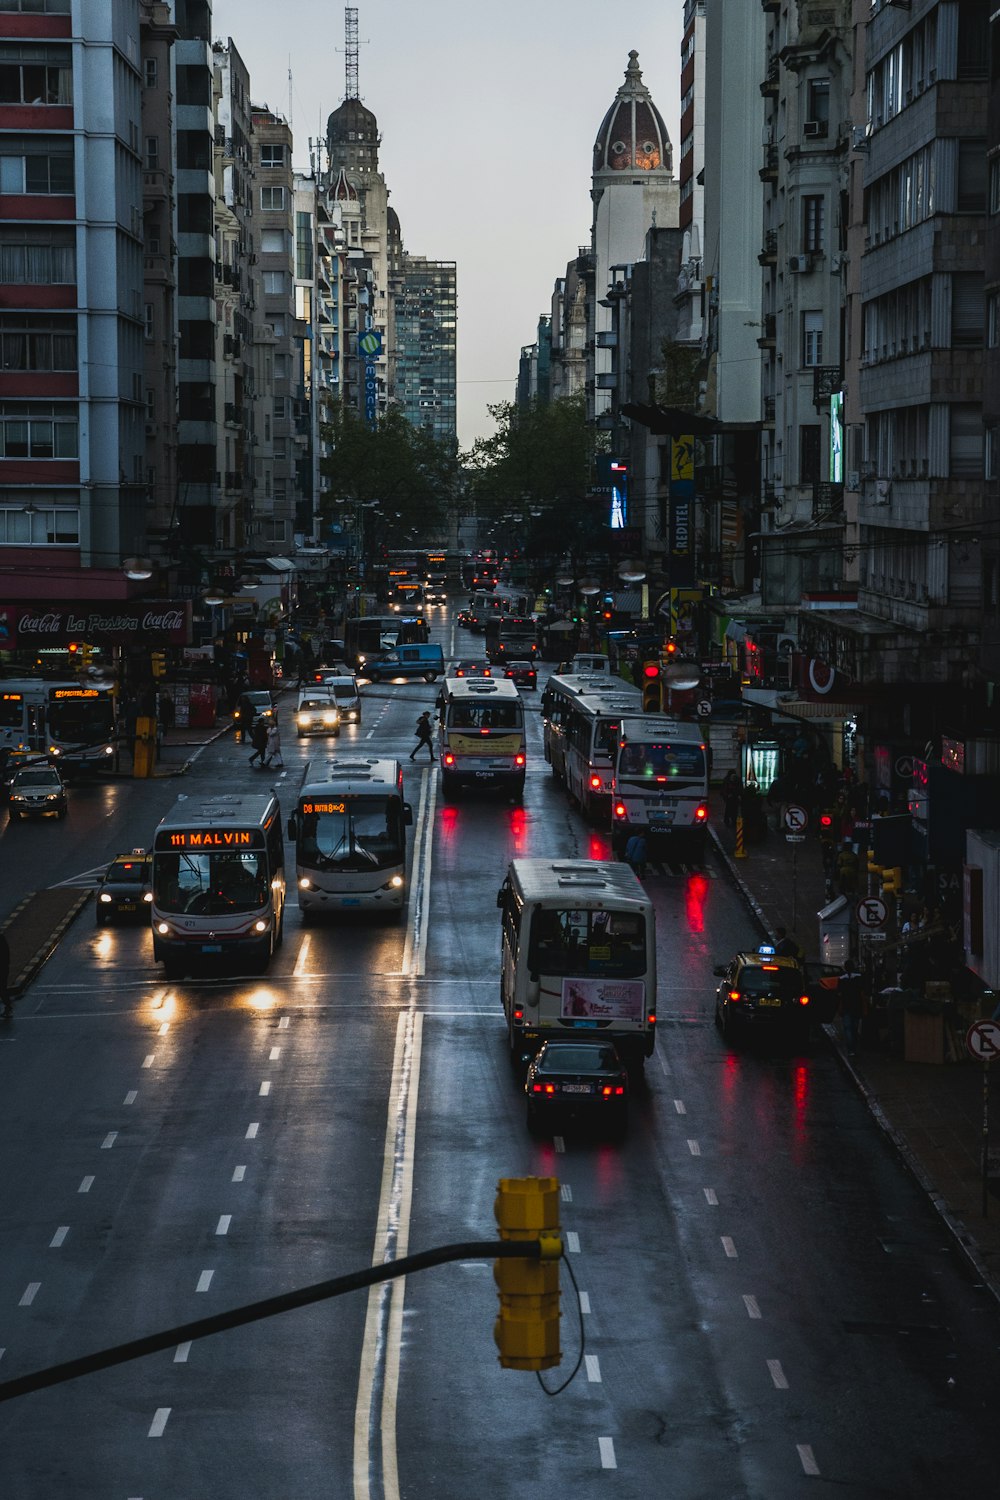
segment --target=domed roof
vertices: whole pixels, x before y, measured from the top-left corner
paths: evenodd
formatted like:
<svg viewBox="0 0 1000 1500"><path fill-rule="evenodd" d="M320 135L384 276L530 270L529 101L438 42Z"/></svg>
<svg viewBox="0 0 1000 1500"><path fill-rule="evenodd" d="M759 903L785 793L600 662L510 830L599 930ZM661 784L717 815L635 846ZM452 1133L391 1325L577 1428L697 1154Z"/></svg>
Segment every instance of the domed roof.
<svg viewBox="0 0 1000 1500"><path fill-rule="evenodd" d="M365 141L378 145L378 130L376 117L359 99L351 97L344 100L329 116L327 128L327 142Z"/></svg>
<svg viewBox="0 0 1000 1500"><path fill-rule="evenodd" d="M642 80L637 51L631 50L625 76L625 81L604 118L595 143L593 173L664 169L672 174L672 148L665 124Z"/></svg>

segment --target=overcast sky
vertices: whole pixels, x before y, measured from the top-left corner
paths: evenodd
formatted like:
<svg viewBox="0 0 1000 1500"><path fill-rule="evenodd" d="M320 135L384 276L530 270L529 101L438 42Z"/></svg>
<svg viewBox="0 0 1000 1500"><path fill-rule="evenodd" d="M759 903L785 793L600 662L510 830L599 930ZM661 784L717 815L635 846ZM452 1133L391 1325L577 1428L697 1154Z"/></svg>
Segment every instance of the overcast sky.
<svg viewBox="0 0 1000 1500"><path fill-rule="evenodd" d="M458 262L458 425L462 447L494 429L486 405L512 397L521 345L533 342L539 314L549 310L553 282L580 246L589 243L591 153L599 125L621 84L631 48L636 48L645 81L665 120L678 166L679 64L683 0L651 0L630 18L603 0L498 0L358 0L359 94L377 118L382 139L379 161L401 223L404 246L411 253ZM292 72L291 112L296 167L308 168L308 138L325 134L325 120L345 95L344 7L326 0L213 0L213 39L231 37L250 71L252 99L289 116L289 66Z"/></svg>

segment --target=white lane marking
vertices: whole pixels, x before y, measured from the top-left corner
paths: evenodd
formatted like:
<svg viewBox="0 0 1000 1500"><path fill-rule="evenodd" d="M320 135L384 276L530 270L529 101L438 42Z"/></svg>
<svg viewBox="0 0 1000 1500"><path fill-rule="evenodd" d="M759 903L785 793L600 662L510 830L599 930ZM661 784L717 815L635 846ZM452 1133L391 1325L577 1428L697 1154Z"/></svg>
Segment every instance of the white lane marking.
<svg viewBox="0 0 1000 1500"><path fill-rule="evenodd" d="M246 1165L239 1165L235 1167L232 1178L232 1182L241 1182L244 1180L246 1172Z"/></svg>
<svg viewBox="0 0 1000 1500"><path fill-rule="evenodd" d="M62 1246L69 1232L69 1226L59 1226L50 1242L49 1248L58 1248Z"/></svg>
<svg viewBox="0 0 1000 1500"><path fill-rule="evenodd" d="M788 1381L783 1371L780 1361L775 1359L770 1359L766 1362L774 1385L776 1389L789 1389Z"/></svg>
<svg viewBox="0 0 1000 1500"><path fill-rule="evenodd" d="M696 1157L701 1155L700 1143L696 1140L688 1139L687 1144L691 1155Z"/></svg>
<svg viewBox="0 0 1000 1500"><path fill-rule="evenodd" d="M561 1154L565 1152L565 1142L563 1137L559 1135L553 1136L553 1145L555 1152Z"/></svg>
<svg viewBox="0 0 1000 1500"><path fill-rule="evenodd" d="M277 1061L281 1055L281 1048L276 1046L271 1048L269 1056L269 1061Z"/></svg>
<svg viewBox="0 0 1000 1500"><path fill-rule="evenodd" d="M167 1034L170 1029L170 1023L166 1021L162 1023L158 1029L158 1034L162 1036Z"/></svg>
<svg viewBox="0 0 1000 1500"><path fill-rule="evenodd" d="M142 1065L142 1069L150 1069L153 1065L155 1054L148 1054L144 1059Z"/></svg>
<svg viewBox="0 0 1000 1500"><path fill-rule="evenodd" d="M718 1206L718 1199L716 1191L712 1188L706 1187L703 1190L706 1201L710 1206Z"/></svg>
<svg viewBox="0 0 1000 1500"><path fill-rule="evenodd" d="M579 1294L579 1300L580 1310L583 1315L589 1315L591 1312L591 1306L589 1293L582 1291Z"/></svg>
<svg viewBox="0 0 1000 1500"><path fill-rule="evenodd" d="M738 1258L738 1255L733 1238L729 1236L722 1236L721 1240L725 1253L728 1258Z"/></svg>
<svg viewBox="0 0 1000 1500"><path fill-rule="evenodd" d="M747 1294L743 1294L743 1299L748 1315L752 1319L761 1319L761 1314L758 1302L755 1296Z"/></svg>
<svg viewBox="0 0 1000 1500"><path fill-rule="evenodd" d="M232 1216L228 1214L220 1215L215 1233L219 1236L228 1234Z"/></svg>
<svg viewBox="0 0 1000 1500"><path fill-rule="evenodd" d="M370 740L373 736L375 732L374 727L370 730L369 730L365 736L365 740Z"/></svg>
<svg viewBox="0 0 1000 1500"><path fill-rule="evenodd" d="M674 1104L675 1110L678 1115L684 1115L687 1113L686 1106L682 1100L674 1099Z"/></svg>
<svg viewBox="0 0 1000 1500"><path fill-rule="evenodd" d="M399 1500L396 1436L396 1414L405 1281L398 1279L369 1290L355 1413L353 1448L353 1500L370 1500L373 1471L377 1466L371 1443L380 1397L381 1473L374 1476L385 1500ZM412 1007L398 1016L388 1107L380 1195L372 1265L405 1255L408 1243L423 1017Z"/></svg>
<svg viewBox="0 0 1000 1500"><path fill-rule="evenodd" d="M437 789L437 778L428 769L421 773L420 797L414 837L414 851L408 902L407 929L400 971L406 976L423 977L426 969L426 953L429 929L429 919L434 823Z"/></svg>
<svg viewBox="0 0 1000 1500"><path fill-rule="evenodd" d="M820 1470L810 1445L797 1444L797 1450L804 1472L809 1475L820 1476Z"/></svg>
<svg viewBox="0 0 1000 1500"><path fill-rule="evenodd" d="M270 1095L271 1085L270 1081L265 1080L260 1083L259 1094L261 1096L266 1096Z"/></svg>
<svg viewBox="0 0 1000 1500"><path fill-rule="evenodd" d="M617 1469L617 1461L615 1455L614 1443L612 1438L608 1436L603 1436L598 1438L601 1463L601 1467L605 1469Z"/></svg>
<svg viewBox="0 0 1000 1500"><path fill-rule="evenodd" d="M203 1293L209 1290L214 1274L214 1270L205 1270L200 1274L196 1288L196 1293Z"/></svg>
<svg viewBox="0 0 1000 1500"><path fill-rule="evenodd" d="M149 1438L158 1438L162 1436L171 1412L171 1408L167 1407L157 1408L148 1433Z"/></svg>
<svg viewBox="0 0 1000 1500"><path fill-rule="evenodd" d="M300 977L306 973L306 965L311 944L311 935L307 933L302 937L293 969L293 975ZM287 1022L287 1018L283 1018Z"/></svg>
<svg viewBox="0 0 1000 1500"><path fill-rule="evenodd" d="M572 1189L569 1184L563 1183L560 1190L562 1200L566 1202L572 1202L573 1198Z"/></svg>
<svg viewBox="0 0 1000 1500"><path fill-rule="evenodd" d="M253 1139L257 1138L259 1127L259 1125L256 1121L248 1125L245 1138L248 1139Z"/></svg>
<svg viewBox="0 0 1000 1500"><path fill-rule="evenodd" d="M27 1286L19 1301L18 1305L23 1307L30 1306L33 1302L40 1288L40 1282L31 1282Z"/></svg>
<svg viewBox="0 0 1000 1500"><path fill-rule="evenodd" d="M288 1029L290 1021L290 1018L286 1015L279 1018L278 1025L278 1029Z"/></svg>
<svg viewBox="0 0 1000 1500"><path fill-rule="evenodd" d="M565 1236L566 1244L566 1248L569 1253L580 1253L580 1243L578 1233L573 1231L567 1231Z"/></svg>
<svg viewBox="0 0 1000 1500"><path fill-rule="evenodd" d="M113 1146L117 1137L118 1131L109 1131L102 1142L101 1150L110 1150Z"/></svg>
<svg viewBox="0 0 1000 1500"><path fill-rule="evenodd" d="M133 1105L137 1097L137 1090L131 1090L127 1092L123 1102L125 1106Z"/></svg>
<svg viewBox="0 0 1000 1500"><path fill-rule="evenodd" d="M176 1349L173 1362L178 1363L184 1363L188 1362L190 1351L192 1346L191 1341L187 1341L178 1345Z"/></svg>
<svg viewBox="0 0 1000 1500"><path fill-rule="evenodd" d="M0 1347L0 1359L1 1361L6 1351L4 1347Z"/></svg>
<svg viewBox="0 0 1000 1500"><path fill-rule="evenodd" d="M585 1363L587 1378L589 1383L601 1383L602 1381L598 1355L585 1355Z"/></svg>
<svg viewBox="0 0 1000 1500"><path fill-rule="evenodd" d="M78 1193L88 1193L96 1178L92 1175L86 1175L82 1180L78 1189Z"/></svg>

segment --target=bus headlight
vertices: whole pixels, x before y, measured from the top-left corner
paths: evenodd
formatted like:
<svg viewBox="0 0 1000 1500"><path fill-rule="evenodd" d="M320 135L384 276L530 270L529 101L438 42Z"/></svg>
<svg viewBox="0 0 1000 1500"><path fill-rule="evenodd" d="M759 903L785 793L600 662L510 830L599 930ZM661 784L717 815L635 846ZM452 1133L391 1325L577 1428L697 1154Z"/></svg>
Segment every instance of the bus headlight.
<svg viewBox="0 0 1000 1500"><path fill-rule="evenodd" d="M162 921L156 925L156 930L159 935L164 936L169 935L171 930L168 923Z"/></svg>
<svg viewBox="0 0 1000 1500"><path fill-rule="evenodd" d="M114 751L113 746L109 744L104 746L103 754L107 755L113 755Z"/></svg>
<svg viewBox="0 0 1000 1500"><path fill-rule="evenodd" d="M298 880L299 889L308 890L312 888L312 884L310 878L305 875Z"/></svg>
<svg viewBox="0 0 1000 1500"><path fill-rule="evenodd" d="M148 904L151 904L153 900L153 895L151 891L143 892L143 901Z"/></svg>
<svg viewBox="0 0 1000 1500"><path fill-rule="evenodd" d="M258 919L253 925L253 929L255 932L262 933L267 930L268 924L264 919Z"/></svg>
<svg viewBox="0 0 1000 1500"><path fill-rule="evenodd" d="M402 887L404 883L404 880L402 876L397 874L392 877L389 883L392 888L398 889Z"/></svg>

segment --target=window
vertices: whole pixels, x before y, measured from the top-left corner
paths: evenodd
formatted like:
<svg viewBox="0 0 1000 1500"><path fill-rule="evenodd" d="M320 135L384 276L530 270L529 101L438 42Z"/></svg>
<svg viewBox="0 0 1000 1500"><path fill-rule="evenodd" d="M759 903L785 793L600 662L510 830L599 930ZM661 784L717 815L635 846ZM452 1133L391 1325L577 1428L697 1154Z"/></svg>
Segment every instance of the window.
<svg viewBox="0 0 1000 1500"><path fill-rule="evenodd" d="M44 143L42 138L25 146L19 151L15 148L21 144L17 138L5 137L0 145L0 194L41 195L72 194L74 190L74 168L71 144L56 146L47 151L41 149Z"/></svg>
<svg viewBox="0 0 1000 1500"><path fill-rule="evenodd" d="M819 483L820 478L820 447L821 429L818 423L800 426L799 433L799 455L800 483L804 485Z"/></svg>
<svg viewBox="0 0 1000 1500"><path fill-rule="evenodd" d="M78 424L76 407L49 403L30 403L4 402L0 405L0 458L62 459L78 457Z"/></svg>
<svg viewBox="0 0 1000 1500"><path fill-rule="evenodd" d="M287 291L287 278L285 273L281 271L264 271L262 279L264 293L270 295L285 295Z"/></svg>
<svg viewBox="0 0 1000 1500"><path fill-rule="evenodd" d="M989 163L989 184L988 209L990 214L1000 213L1000 157L993 157Z"/></svg>
<svg viewBox="0 0 1000 1500"><path fill-rule="evenodd" d="M289 237L283 229L272 229L264 228L261 233L260 249L262 254L284 254L288 252L290 244Z"/></svg>
<svg viewBox="0 0 1000 1500"><path fill-rule="evenodd" d="M958 174L956 208L958 212L982 213L985 209L987 197L986 142L981 139L960 139L958 143Z"/></svg>
<svg viewBox="0 0 1000 1500"><path fill-rule="evenodd" d="M285 206L285 187L278 186L274 187L265 186L260 189L260 206L262 210L283 210Z"/></svg>
<svg viewBox="0 0 1000 1500"><path fill-rule="evenodd" d="M977 405L967 404L955 404L950 407L950 473L952 477L976 477L982 473L984 438L981 408Z"/></svg>
<svg viewBox="0 0 1000 1500"><path fill-rule="evenodd" d="M146 57L144 60L144 83L147 88L155 88L158 84L158 60L154 57Z"/></svg>
<svg viewBox="0 0 1000 1500"><path fill-rule="evenodd" d="M59 105L72 105L72 64L70 47L50 46L37 42L8 42L0 46L0 104Z"/></svg>
<svg viewBox="0 0 1000 1500"><path fill-rule="evenodd" d="M994 423L986 427L985 436L985 478L989 480L996 480L1000 471L998 467L998 455L997 451L998 429Z"/></svg>
<svg viewBox="0 0 1000 1500"><path fill-rule="evenodd" d="M29 546L56 545L79 545L79 508L47 508L40 506L33 512L27 512L20 506L10 508L0 507L0 544ZM28 491L24 496L24 504L31 503L38 505L37 497Z"/></svg>
<svg viewBox="0 0 1000 1500"><path fill-rule="evenodd" d="M159 166L159 145L157 136L154 135L145 137L145 165L148 170L157 170Z"/></svg>
<svg viewBox="0 0 1000 1500"><path fill-rule="evenodd" d="M47 316L43 314L26 315L0 312L0 369L26 371L75 371L77 367L77 341L75 319L71 316Z"/></svg>
<svg viewBox="0 0 1000 1500"><path fill-rule="evenodd" d="M262 168L280 168L285 165L286 155L286 149L284 145L279 143L262 144L260 151L260 164Z"/></svg>
<svg viewBox="0 0 1000 1500"><path fill-rule="evenodd" d="M0 226L0 284L72 284L76 282L75 261L75 237L72 229L56 228L28 228L9 224Z"/></svg>
<svg viewBox="0 0 1000 1500"><path fill-rule="evenodd" d="M955 272L952 276L952 322L951 339L952 345L977 346L982 345L984 330L984 300L983 279L981 273Z"/></svg>
<svg viewBox="0 0 1000 1500"><path fill-rule="evenodd" d="M801 364L807 368L823 365L823 313L818 311L803 311L802 316Z"/></svg>
<svg viewBox="0 0 1000 1500"><path fill-rule="evenodd" d="M807 133L824 136L828 133L830 100L830 81L826 78L815 78L807 81L807 98L806 115L807 121L819 126L819 129Z"/></svg>
<svg viewBox="0 0 1000 1500"><path fill-rule="evenodd" d="M802 201L802 249L807 252L822 252L825 248L825 198L821 195L805 195Z"/></svg>
<svg viewBox="0 0 1000 1500"><path fill-rule="evenodd" d="M987 343L989 347L997 347L1000 343L1000 293L994 291L988 294L987 303Z"/></svg>
<svg viewBox="0 0 1000 1500"><path fill-rule="evenodd" d="M145 339L152 340L155 336L155 330L154 307L152 303L146 302L144 308Z"/></svg>

